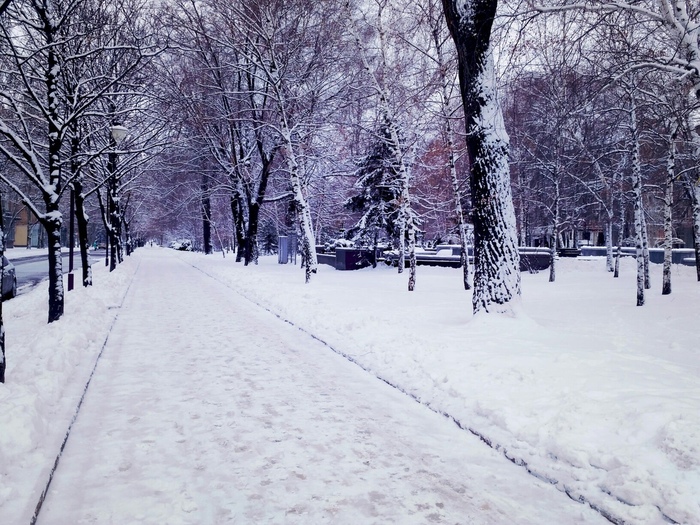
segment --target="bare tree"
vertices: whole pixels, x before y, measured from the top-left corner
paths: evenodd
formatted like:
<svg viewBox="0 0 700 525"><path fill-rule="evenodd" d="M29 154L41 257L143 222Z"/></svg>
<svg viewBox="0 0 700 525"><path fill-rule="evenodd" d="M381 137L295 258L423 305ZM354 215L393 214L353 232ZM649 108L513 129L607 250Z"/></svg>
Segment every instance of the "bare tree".
<svg viewBox="0 0 700 525"><path fill-rule="evenodd" d="M471 186L475 243L475 269L473 303L474 311L513 313L513 301L520 296L519 252L517 246L515 216L510 185L510 173L508 163L508 136L504 127L501 109L495 89L495 77L491 31L497 7L497 0L443 0L447 23L456 45L459 61L459 76L466 121L467 143L471 167Z"/></svg>
<svg viewBox="0 0 700 525"><path fill-rule="evenodd" d="M554 2L549 5L537 5L536 9L543 13L566 10L577 10L600 15L601 19L608 15L622 12L637 21L636 30L645 32L644 53L637 53L633 60L627 60L621 63L622 75L629 71L647 68L659 69L675 75L679 82L669 84L684 95L688 95L700 100L700 5L690 0L595 1L588 0L577 2ZM693 195L693 214L695 237L696 266L700 282L700 179L698 179L690 190ZM692 122L691 133L696 150L700 155L700 126L696 126L700 119L700 108L696 108L690 118ZM592 24L600 24L603 20L591 20Z"/></svg>

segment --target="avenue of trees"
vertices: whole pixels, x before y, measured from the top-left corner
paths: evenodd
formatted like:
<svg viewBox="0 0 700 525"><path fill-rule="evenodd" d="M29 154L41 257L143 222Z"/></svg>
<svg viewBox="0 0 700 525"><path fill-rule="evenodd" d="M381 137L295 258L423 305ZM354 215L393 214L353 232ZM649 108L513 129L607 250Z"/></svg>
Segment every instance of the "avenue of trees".
<svg viewBox="0 0 700 525"><path fill-rule="evenodd" d="M187 241L207 253L219 251L244 265L255 264L260 254L274 253L279 235L296 235L307 283L318 269L316 246L343 240L367 247L392 246L409 262L408 290L416 287L415 246L440 240L460 244L467 263L467 245L474 245L474 273L464 264L464 288L474 288L474 311L510 312L520 293L518 246L537 245L551 249L550 281L556 280L556 250L586 244L606 246L608 271L616 275L616 254L623 245L636 247L638 268L637 304L644 304L650 247L667 248L663 292L671 294L671 247L693 246L700 261L700 6L688 0L589 1L483 0L266 0L262 1L180 0L160 3L143 0L13 0L0 2L0 185L4 201L24 206L43 228L50 261L49 322L61 318L64 300L62 258L69 219L75 218L85 286L92 284L86 251L103 231L111 270L141 241Z"/></svg>

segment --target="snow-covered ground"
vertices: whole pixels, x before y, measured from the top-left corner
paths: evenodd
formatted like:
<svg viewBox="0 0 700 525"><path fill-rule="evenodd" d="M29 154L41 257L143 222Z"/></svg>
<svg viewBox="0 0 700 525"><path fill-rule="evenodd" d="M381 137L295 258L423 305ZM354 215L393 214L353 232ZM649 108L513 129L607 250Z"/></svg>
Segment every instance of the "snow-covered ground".
<svg viewBox="0 0 700 525"><path fill-rule="evenodd" d="M96 267L95 288L68 293L66 316L58 323L46 326L46 286L4 304L8 344L8 383L0 388L0 523L26 523L46 480L83 388L140 261L148 257L177 258L217 280L225 294L241 295L328 344L305 349L303 363L310 363L308 351L325 355L334 350L366 369L362 376L378 376L438 412L447 414L466 430L458 434L481 436L478 446L491 453L484 441L497 451L499 462L525 474L532 484L549 485L556 498L518 511L518 499L532 498L519 488L510 490L508 506L489 495L497 467L469 467L473 459L447 459L443 475L455 477L453 463L458 462L472 486L483 486L481 515L466 497L462 523L541 523L596 522L586 506L592 505L611 518L633 524L700 523L700 328L695 317L700 305L700 286L691 267L674 266L674 293L661 297L660 266L654 266L646 307L636 308L633 263L624 259L620 280L605 273L603 259L561 259L556 283L548 283L546 273L523 275L523 300L517 317L471 316L471 295L460 288L460 270L419 267L416 292L406 292L407 276L385 267L343 273L323 266L308 286L299 267L277 264L274 257L262 257L260 265L246 268L227 257L142 249L111 275ZM166 326L178 336L169 342L133 341L141 353L197 343L187 339L188 326L171 326L169 318L130 319L126 305L114 326L114 338L106 347L103 369L99 365L84 410L112 414L111 404L96 402L101 370L118 366L110 346L127 337L129 324ZM223 308L212 301L213 292L201 285L178 296L193 322ZM216 518L188 522L186 509L202 508L177 486L162 490L179 495L184 514L173 517L162 513L141 519L143 523L218 523ZM316 521L284 513L265 514L264 523L352 523L345 518L320 520L323 503L311 498L300 512L316 511ZM90 483L106 483L102 467L114 465L125 480L135 480L146 468L133 469L132 463L89 456L98 473ZM163 419L162 427L137 424L132 438L147 449L147 434L172 433L174 422ZM555 517L552 500L577 509L567 518ZM387 505L387 514L353 523L387 523L386 517L401 510ZM127 299L138 292L148 298L148 280L138 279ZM460 503L450 499L442 516L454 518ZM153 312L164 311L175 301L164 297L161 307L151 304ZM282 498L276 485L262 504ZM398 481L390 473L364 482ZM52 490L65 490L61 484L62 462ZM345 500L360 502L348 483ZM313 464L304 464L298 474L313 475ZM199 463L203 472L220 470L203 460ZM397 483L410 499L414 485ZM84 523L107 523L96 514ZM386 415L387 407L376 398L378 412ZM158 365L158 358L143 359L150 368ZM50 495L46 507L59 510ZM423 523L419 517L396 523ZM74 429L90 419L81 415ZM291 469L291 460L284 456L280 461ZM174 363L164 363L164 370L171 371ZM262 522L245 518L235 523Z"/></svg>

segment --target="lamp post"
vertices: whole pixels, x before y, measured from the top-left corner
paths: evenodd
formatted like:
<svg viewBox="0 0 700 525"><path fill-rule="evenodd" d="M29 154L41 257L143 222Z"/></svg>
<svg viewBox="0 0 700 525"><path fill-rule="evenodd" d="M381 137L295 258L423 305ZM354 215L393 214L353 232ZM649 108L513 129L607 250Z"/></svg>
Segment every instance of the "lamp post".
<svg viewBox="0 0 700 525"><path fill-rule="evenodd" d="M108 174L109 172L108 185L107 212L109 227L108 237L109 241L109 250L106 254L106 265L108 260L110 261L110 271L113 271L116 267L118 235L118 220L117 181L116 173L117 167L117 147L126 137L129 129L116 123L110 127L111 138L108 162Z"/></svg>

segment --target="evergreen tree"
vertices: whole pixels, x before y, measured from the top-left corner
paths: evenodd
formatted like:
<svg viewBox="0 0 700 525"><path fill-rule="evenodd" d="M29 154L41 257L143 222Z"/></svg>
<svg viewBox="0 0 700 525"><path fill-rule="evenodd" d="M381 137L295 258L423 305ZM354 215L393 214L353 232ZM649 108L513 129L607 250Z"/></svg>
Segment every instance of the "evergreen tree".
<svg viewBox="0 0 700 525"><path fill-rule="evenodd" d="M369 152L358 164L356 188L359 193L346 200L346 207L350 210L363 213L355 226L348 231L353 239L369 240L375 249L380 236L380 232L384 231L389 238L395 238L397 234L398 205L401 192L401 183L394 153L390 144L391 137L388 125L383 121L377 131Z"/></svg>

